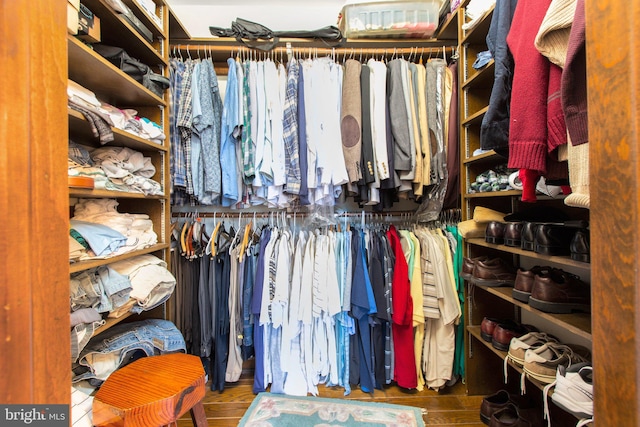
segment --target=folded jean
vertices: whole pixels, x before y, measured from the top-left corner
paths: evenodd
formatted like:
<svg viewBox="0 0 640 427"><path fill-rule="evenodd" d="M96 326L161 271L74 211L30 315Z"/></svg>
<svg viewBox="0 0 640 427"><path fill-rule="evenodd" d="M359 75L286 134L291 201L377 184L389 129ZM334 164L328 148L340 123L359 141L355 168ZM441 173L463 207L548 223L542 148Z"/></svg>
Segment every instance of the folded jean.
<svg viewBox="0 0 640 427"><path fill-rule="evenodd" d="M81 323L74 326L71 330L71 356L72 362L76 362L80 354L90 340L93 334L97 328L105 324L105 320L100 319L100 320L87 323Z"/></svg>
<svg viewBox="0 0 640 427"><path fill-rule="evenodd" d="M486 50L488 51L483 51L478 53L476 59L473 64L473 68L477 70L481 69L487 65L490 61L492 59L492 55L490 51Z"/></svg>
<svg viewBox="0 0 640 427"><path fill-rule="evenodd" d="M132 288L128 277L121 274L115 270L105 266L95 268L83 271L77 274L72 275L70 279L70 290L71 308L75 311L81 308L93 307L100 313L107 312L124 304L128 301Z"/></svg>
<svg viewBox="0 0 640 427"><path fill-rule="evenodd" d="M183 336L173 323L167 320L157 319L148 319L142 321L116 325L90 340L80 354L77 362L73 364L72 368L74 375L71 382L75 383L84 380L90 380L96 383L101 383L114 371L130 362L133 358L141 355L148 356L179 352L186 352L186 346Z"/></svg>

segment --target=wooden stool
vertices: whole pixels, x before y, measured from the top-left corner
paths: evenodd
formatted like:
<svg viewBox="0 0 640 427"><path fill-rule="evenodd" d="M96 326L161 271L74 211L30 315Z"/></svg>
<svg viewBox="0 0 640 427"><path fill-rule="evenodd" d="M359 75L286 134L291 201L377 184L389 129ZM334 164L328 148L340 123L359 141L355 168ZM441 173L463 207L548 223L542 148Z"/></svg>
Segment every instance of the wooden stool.
<svg viewBox="0 0 640 427"><path fill-rule="evenodd" d="M207 427L207 421L202 402L205 392L205 373L199 357L181 353L144 357L133 362L110 375L95 395L93 405L93 425L98 426L156 427L174 423L189 409L193 423L198 427Z"/></svg>

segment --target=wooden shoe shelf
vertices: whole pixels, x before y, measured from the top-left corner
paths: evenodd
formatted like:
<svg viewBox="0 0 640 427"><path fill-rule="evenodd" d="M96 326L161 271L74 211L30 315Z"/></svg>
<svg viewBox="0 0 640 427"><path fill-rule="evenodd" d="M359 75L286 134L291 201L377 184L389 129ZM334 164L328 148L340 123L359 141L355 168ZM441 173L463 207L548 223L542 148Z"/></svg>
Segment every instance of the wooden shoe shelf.
<svg viewBox="0 0 640 427"><path fill-rule="evenodd" d="M541 330L553 334L561 332L561 341L569 344L574 343L590 347L592 342L590 313L556 314L545 313L513 298L511 287L485 287L467 282L465 288L465 324L466 384L469 395L490 395L503 388L519 394L522 368L508 362L508 384L504 383L504 363L507 353L496 349L480 337L480 325L484 316L514 320L518 322L531 324ZM464 11L470 1L463 1L457 12L460 56L459 75L460 112L461 194L463 220L472 219L475 207L481 206L506 213L519 212L532 205L520 202L522 191L514 190L480 193L469 193L472 184L481 173L506 163L507 159L493 150L474 156L474 151L480 148L480 130L482 121L488 110L496 66L492 59L482 70L475 70L472 66L478 53L487 50L486 37L494 11L490 10L472 30L466 32L461 28L466 19ZM576 261L564 256L548 256L505 245L487 243L484 238L470 238L464 240L464 254L468 257L488 256L501 258L516 267L529 268L535 265L548 265L563 269L577 275L586 282L590 283L590 264ZM573 219L589 220L587 210L568 207L563 202L564 196L552 198L538 194L537 205L551 207L565 212ZM551 415L554 425L576 425L575 417L550 403ZM540 403L542 413L542 390L545 384L527 377L527 395Z"/></svg>

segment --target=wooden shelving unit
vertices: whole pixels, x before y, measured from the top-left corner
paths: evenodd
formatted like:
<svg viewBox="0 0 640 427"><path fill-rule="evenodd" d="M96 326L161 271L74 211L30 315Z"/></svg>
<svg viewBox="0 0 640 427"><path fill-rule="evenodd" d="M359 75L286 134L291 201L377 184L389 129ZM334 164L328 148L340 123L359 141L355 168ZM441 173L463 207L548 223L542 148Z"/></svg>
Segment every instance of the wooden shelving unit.
<svg viewBox="0 0 640 427"><path fill-rule="evenodd" d="M146 213L153 224L153 229L158 237L158 242L146 248L107 258L89 259L69 264L69 273L73 274L146 254L153 254L169 263L170 252L169 231L169 132L167 107L169 96L168 91L162 96L156 95L94 51L91 46L73 36L67 35L68 78L94 93L99 100L121 109L128 108L162 126L166 138L160 143L145 139L121 129L111 128L115 139L104 146L126 147L140 152L151 160L156 172L153 179L162 185L163 195L146 195L138 193L97 189L68 188L70 208L78 199L118 199L118 213ZM104 0L83 0L84 4L101 20L101 37L103 43L123 48L128 54L151 67L155 72L168 75L168 7L163 0L155 0L157 17L160 25L134 0L123 0L134 14L153 34L153 41L147 40L128 22ZM69 108L67 112L68 119L69 139L88 147L103 147L92 132L91 126L82 113ZM126 313L117 318L105 318L106 323L95 331L96 335L131 317L132 313Z"/></svg>

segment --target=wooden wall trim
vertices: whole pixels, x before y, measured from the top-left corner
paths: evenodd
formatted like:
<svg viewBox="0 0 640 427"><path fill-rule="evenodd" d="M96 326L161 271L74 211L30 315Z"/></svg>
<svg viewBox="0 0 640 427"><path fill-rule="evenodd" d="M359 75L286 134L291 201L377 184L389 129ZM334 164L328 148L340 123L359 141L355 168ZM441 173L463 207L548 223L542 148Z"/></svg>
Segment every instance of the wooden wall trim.
<svg viewBox="0 0 640 427"><path fill-rule="evenodd" d="M70 357L68 263L68 198L66 164L68 121L66 103L67 64L66 45L66 2L57 1L32 3L25 0L0 0L0 62L3 70L0 94L0 213L0 266L2 310L0 316L0 403L36 403L49 404L70 402Z"/></svg>
<svg viewBox="0 0 640 427"><path fill-rule="evenodd" d="M589 99L589 114L591 217L593 358L595 393L595 421L597 426L637 426L640 421L640 395L637 382L639 373L638 357L639 343L636 333L640 320L640 308L638 291L639 279L640 220L639 216L640 194L640 154L639 150L640 112L638 107L640 99L640 65L637 58L640 47L640 2L622 2L611 0L586 0L586 32Z"/></svg>

